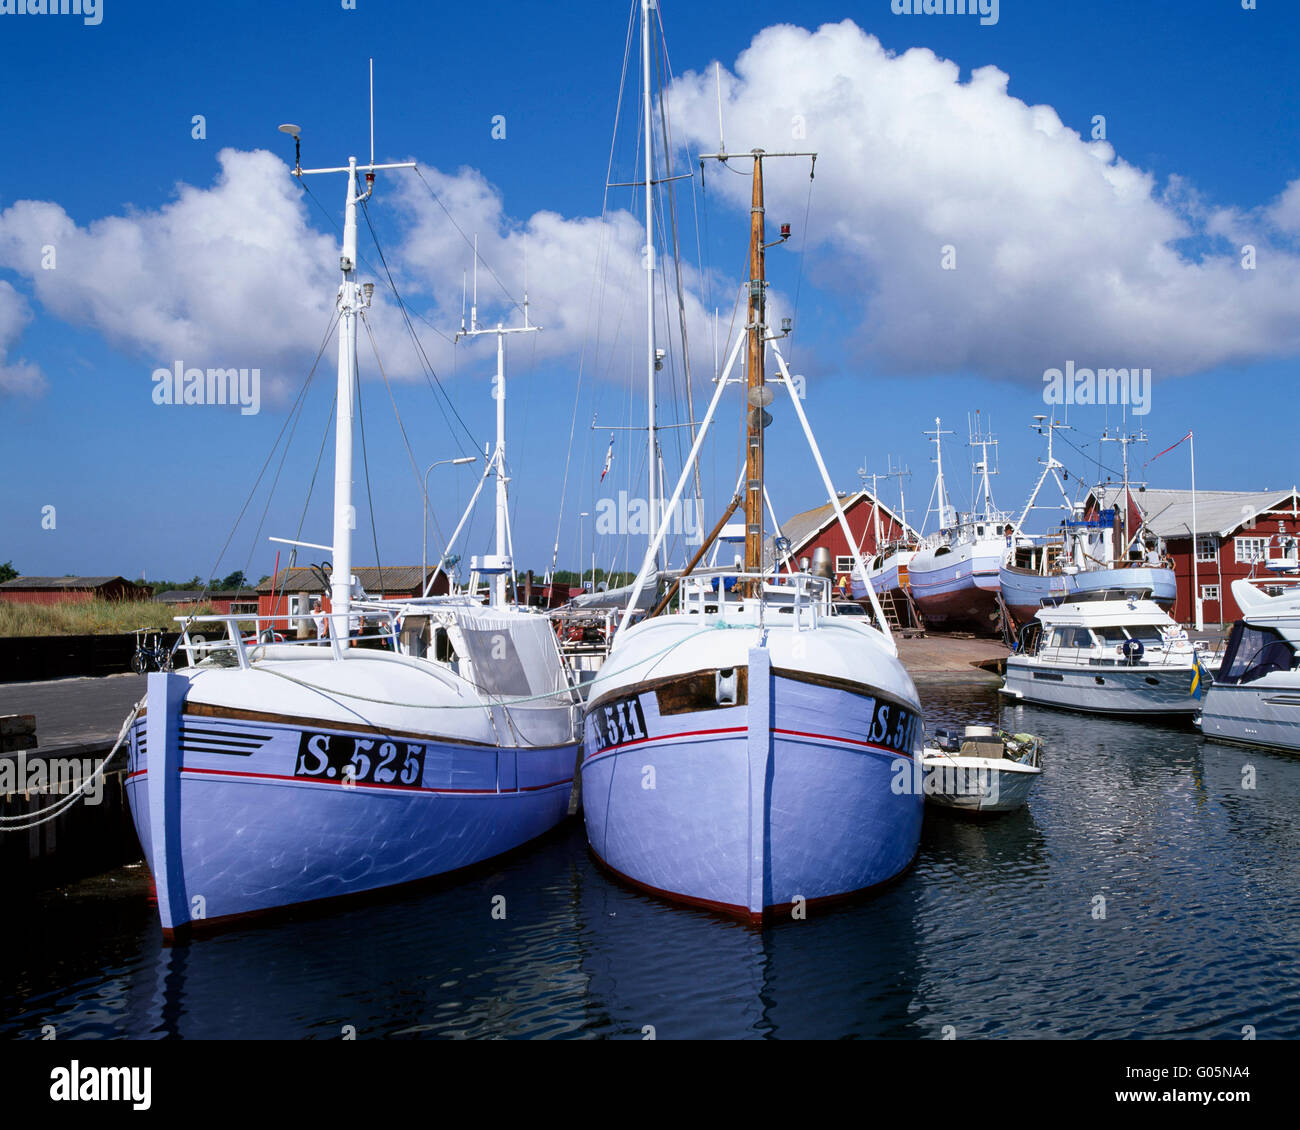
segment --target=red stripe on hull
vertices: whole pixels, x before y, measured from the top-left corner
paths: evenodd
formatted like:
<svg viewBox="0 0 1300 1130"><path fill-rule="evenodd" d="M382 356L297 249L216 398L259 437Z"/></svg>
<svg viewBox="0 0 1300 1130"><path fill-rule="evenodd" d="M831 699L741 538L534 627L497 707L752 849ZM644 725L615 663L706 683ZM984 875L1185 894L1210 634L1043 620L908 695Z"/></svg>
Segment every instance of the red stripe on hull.
<svg viewBox="0 0 1300 1130"><path fill-rule="evenodd" d="M411 792L439 795L507 795L518 792L538 791L572 783L572 777L540 785L524 786L508 790L431 788L423 786L392 785L380 783L359 783L348 786L339 781L321 780L296 776L192 767L182 767L181 775L204 775L291 782L306 785L320 785L351 789ZM148 770L138 770L128 775L127 780L147 774Z"/></svg>

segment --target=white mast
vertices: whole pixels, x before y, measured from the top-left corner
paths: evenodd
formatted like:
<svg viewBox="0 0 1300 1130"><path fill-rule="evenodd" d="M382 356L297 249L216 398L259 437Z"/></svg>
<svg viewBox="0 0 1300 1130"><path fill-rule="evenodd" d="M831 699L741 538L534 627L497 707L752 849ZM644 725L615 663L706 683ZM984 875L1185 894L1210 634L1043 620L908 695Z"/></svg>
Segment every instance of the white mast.
<svg viewBox="0 0 1300 1130"><path fill-rule="evenodd" d="M1124 532L1121 545L1116 537L1112 537L1114 559L1109 564L1115 564L1131 545L1135 536L1135 532L1128 529L1128 510L1130 495L1129 463L1128 448L1131 444L1148 442L1144 430L1140 429L1137 434L1129 434L1122 430L1117 436L1111 437L1104 431L1100 442L1117 442L1121 445L1124 495L1123 526Z"/></svg>
<svg viewBox="0 0 1300 1130"><path fill-rule="evenodd" d="M375 170L416 167L414 162L383 164L358 166L356 157L349 157L347 166L302 170L296 159L293 175L298 176L346 172L345 222L340 263L342 278L336 301L339 313L334 503L331 587L331 636L335 641L346 640L349 633L349 617L352 589L352 531L355 526L355 512L352 502L354 404L357 374L356 321L362 311L369 307L374 285L356 283L357 245L357 205L370 197L373 190ZM280 130L294 137L298 148L300 129L294 125L283 125ZM366 173L366 192L357 194L357 172Z"/></svg>
<svg viewBox="0 0 1300 1130"><path fill-rule="evenodd" d="M898 477L899 485L900 511L900 520L902 524L902 538L906 541L907 533L906 508L903 481L904 476L910 477L910 470L901 466L896 470L892 468L892 458L890 464L889 477Z"/></svg>
<svg viewBox="0 0 1300 1130"><path fill-rule="evenodd" d="M933 432L927 431L922 434L933 437L933 442L936 448L935 462L937 467L935 492L939 516L939 525L940 531L948 526L949 502L943 475L941 449L941 434L954 434L950 431L945 433L941 428L940 418L936 416L935 421L936 428Z"/></svg>
<svg viewBox="0 0 1300 1130"><path fill-rule="evenodd" d="M1064 465L1055 459L1053 451L1054 430L1069 430L1069 426L1061 424L1042 415L1034 416L1035 422L1032 426L1041 436L1043 421L1047 420L1047 437L1048 441L1047 456L1043 470L1023 510L1015 524L1016 533L1020 533L1029 514L1035 507L1036 498L1050 475L1054 478L1061 492L1066 512L1073 517L1073 506L1058 471L1064 469Z"/></svg>
<svg viewBox="0 0 1300 1130"><path fill-rule="evenodd" d="M658 466L655 393L655 367L656 363L654 283L655 257L653 219L652 135L651 122L652 109L650 47L650 12L656 5L656 0L641 0L642 14L642 48L645 192L645 245L643 251L646 275L647 390L648 402L648 445L647 468L650 518L649 535L652 545L656 537L660 518L658 508Z"/></svg>
<svg viewBox="0 0 1300 1130"><path fill-rule="evenodd" d="M529 324L527 291L525 289L523 304L524 323L521 327L506 328L500 323L493 329L480 329L476 322L477 305L475 280L475 297L469 330L463 327L455 336L456 343L463 337L471 339L484 334L495 334L497 339L497 366L492 395L496 401L496 445L488 467L495 466L496 497L495 502L495 556L482 571L494 574L491 601L492 607L503 607L507 601L507 573L513 573L513 561L509 528L505 428L506 387L504 353L504 340L507 335L540 331L542 327Z"/></svg>
<svg viewBox="0 0 1300 1130"><path fill-rule="evenodd" d="M978 511L972 517L982 516L986 518L994 516L995 510L991 494L990 474L988 460L988 449L990 445L996 448L998 441L992 437L991 431L987 436L982 433L980 419L977 411L975 427L969 444L971 448L980 447L981 457L978 467L981 477L981 491L983 498L983 511L981 516Z"/></svg>

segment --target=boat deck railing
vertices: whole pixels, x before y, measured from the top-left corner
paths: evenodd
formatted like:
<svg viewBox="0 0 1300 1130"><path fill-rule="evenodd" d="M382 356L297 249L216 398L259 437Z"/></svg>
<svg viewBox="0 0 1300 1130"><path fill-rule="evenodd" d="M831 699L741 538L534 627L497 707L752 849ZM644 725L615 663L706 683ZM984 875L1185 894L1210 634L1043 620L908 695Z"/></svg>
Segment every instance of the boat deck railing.
<svg viewBox="0 0 1300 1130"><path fill-rule="evenodd" d="M367 609L364 615L352 612L348 632L339 636L329 629L323 638L314 634L316 617L309 614L274 614L270 615L224 614L193 615L175 618L182 628L175 650L186 652L189 667L206 661L219 666L236 666L247 670L266 646L296 646L318 650L328 648L332 657L341 659L347 650L358 647L398 652L398 617L392 611ZM326 613L324 617L330 629L344 617ZM211 636L204 628L210 625L214 630ZM359 620L359 630L351 630Z"/></svg>
<svg viewBox="0 0 1300 1130"><path fill-rule="evenodd" d="M1099 654L1097 648L1047 647L1027 653L1027 657L1062 666L1076 666L1082 669L1095 668L1133 669L1190 667L1199 662L1201 666L1213 669L1219 665L1224 651L1224 643L1212 647L1208 641L1197 641L1193 644L1170 648L1148 648L1137 662L1130 662L1125 656L1114 654Z"/></svg>
<svg viewBox="0 0 1300 1130"><path fill-rule="evenodd" d="M735 571L687 577L681 582L679 613L688 614L727 616L728 611L739 612L744 605L753 603L756 598L742 591L756 582L761 586L761 601L778 614L792 615L796 630L815 627L819 617L833 615L834 585L832 579L807 573L781 574ZM736 582L728 593L727 581Z"/></svg>

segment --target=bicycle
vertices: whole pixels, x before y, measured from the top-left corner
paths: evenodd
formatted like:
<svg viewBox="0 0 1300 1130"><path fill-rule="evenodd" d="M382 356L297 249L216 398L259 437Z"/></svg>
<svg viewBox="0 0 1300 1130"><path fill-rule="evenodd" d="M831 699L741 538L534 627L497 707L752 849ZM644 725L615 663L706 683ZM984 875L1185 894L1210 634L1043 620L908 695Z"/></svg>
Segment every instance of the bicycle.
<svg viewBox="0 0 1300 1130"><path fill-rule="evenodd" d="M173 666L173 651L164 644L161 633L151 632L147 629L135 630L136 642L136 649L132 658L132 668L138 674L147 674L151 661L159 672L171 671Z"/></svg>

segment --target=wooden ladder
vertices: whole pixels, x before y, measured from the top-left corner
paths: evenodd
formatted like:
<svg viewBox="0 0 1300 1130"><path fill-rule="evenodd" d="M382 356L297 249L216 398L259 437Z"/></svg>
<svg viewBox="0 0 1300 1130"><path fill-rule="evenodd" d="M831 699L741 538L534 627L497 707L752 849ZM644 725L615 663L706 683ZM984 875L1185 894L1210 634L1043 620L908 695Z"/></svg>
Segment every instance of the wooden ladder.
<svg viewBox="0 0 1300 1130"><path fill-rule="evenodd" d="M886 621L891 631L896 632L902 632L902 626L894 600L889 590L876 594Z"/></svg>

